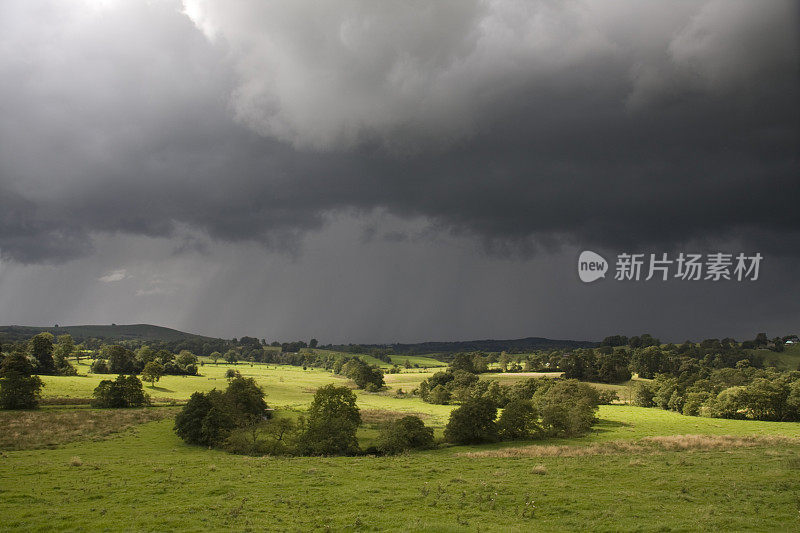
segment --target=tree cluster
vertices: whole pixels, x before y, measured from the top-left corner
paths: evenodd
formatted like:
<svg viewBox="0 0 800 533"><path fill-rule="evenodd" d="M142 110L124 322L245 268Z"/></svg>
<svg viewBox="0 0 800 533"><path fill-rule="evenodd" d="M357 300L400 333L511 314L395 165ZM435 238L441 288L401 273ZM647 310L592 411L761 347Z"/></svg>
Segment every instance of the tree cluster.
<svg viewBox="0 0 800 533"><path fill-rule="evenodd" d="M125 376L121 374L114 380L102 380L98 385L93 392L92 406L100 408L119 408L140 407L150 404L149 396L144 393L142 386L142 382L134 375Z"/></svg>
<svg viewBox="0 0 800 533"><path fill-rule="evenodd" d="M800 371L781 372L774 369L757 369L743 362L736 368L713 369L707 372L680 375L658 374L652 382L637 383L633 400L636 405L673 410L687 415L780 421L800 421Z"/></svg>
<svg viewBox="0 0 800 533"><path fill-rule="evenodd" d="M533 379L519 385L510 395L514 398L506 402L499 418L497 418L498 404L487 398L471 398L452 411L444 435L446 441L458 444L472 444L502 440L528 439L548 436L555 437L577 436L586 433L594 423L599 401L597 391L592 387L576 380L552 379L539 380Z"/></svg>

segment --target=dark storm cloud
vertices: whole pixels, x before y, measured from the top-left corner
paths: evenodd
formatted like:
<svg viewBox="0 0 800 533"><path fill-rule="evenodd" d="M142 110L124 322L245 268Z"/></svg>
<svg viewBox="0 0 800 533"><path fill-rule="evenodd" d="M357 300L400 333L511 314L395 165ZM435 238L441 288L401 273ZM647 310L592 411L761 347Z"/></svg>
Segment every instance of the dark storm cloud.
<svg viewBox="0 0 800 533"><path fill-rule="evenodd" d="M798 157L798 39L795 2L686 2L663 4L628 2L353 2L320 5L315 2L185 2L185 15L178 4L125 2L98 9L83 4L5 2L0 22L0 256L22 262L60 262L86 253L98 232L172 237L183 226L223 241L252 241L292 251L306 231L320 229L332 212L383 210L405 217L425 217L435 229L477 237L496 253L528 252L565 243L613 248L671 247L686 242L715 242L739 238L762 250L793 254L800 250ZM177 250L203 247L195 242L179 244ZM386 239L405 239L391 229Z"/></svg>

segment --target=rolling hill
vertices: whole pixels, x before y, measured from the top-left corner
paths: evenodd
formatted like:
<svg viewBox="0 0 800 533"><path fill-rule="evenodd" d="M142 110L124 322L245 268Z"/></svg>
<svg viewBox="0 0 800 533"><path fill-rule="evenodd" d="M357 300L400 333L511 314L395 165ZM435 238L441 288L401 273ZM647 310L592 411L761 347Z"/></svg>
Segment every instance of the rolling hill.
<svg viewBox="0 0 800 533"><path fill-rule="evenodd" d="M0 341L14 341L26 339L41 332L49 332L55 335L70 334L78 341L89 338L97 338L112 341L128 340L161 341L167 342L194 339L212 339L209 337L188 333L165 327L146 324L120 325L114 324L110 325L86 325L49 327L27 326L0 326Z"/></svg>

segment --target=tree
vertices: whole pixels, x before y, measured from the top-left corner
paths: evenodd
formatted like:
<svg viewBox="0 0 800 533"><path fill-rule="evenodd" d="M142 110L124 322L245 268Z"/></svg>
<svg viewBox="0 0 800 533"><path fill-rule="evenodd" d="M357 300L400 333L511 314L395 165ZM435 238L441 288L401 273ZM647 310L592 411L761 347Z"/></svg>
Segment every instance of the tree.
<svg viewBox="0 0 800 533"><path fill-rule="evenodd" d="M55 369L59 375L76 375L77 371L68 360L69 357L72 357L75 352L74 340L70 334L59 335L57 344L55 347L53 356Z"/></svg>
<svg viewBox="0 0 800 533"><path fill-rule="evenodd" d="M370 365L358 358L354 358L347 362L342 368L342 373L355 382L358 388L365 389L378 390L385 386L384 379L384 375L381 369L374 365Z"/></svg>
<svg viewBox="0 0 800 533"><path fill-rule="evenodd" d="M360 411L356 405L356 395L346 387L340 387L330 384L317 390L308 412L308 425L300 439L298 448L301 454L308 455L350 455L359 452L356 430L361 423Z"/></svg>
<svg viewBox="0 0 800 533"><path fill-rule="evenodd" d="M497 407L489 400L481 398L467 401L460 407L452 411L444 432L445 441L460 444L470 444L496 441L498 437L498 429L495 421L497 414Z"/></svg>
<svg viewBox="0 0 800 533"><path fill-rule="evenodd" d="M142 371L142 378L143 380L151 382L151 387L154 387L154 383L160 380L164 373L164 367L158 361L153 360L147 363L146 363Z"/></svg>
<svg viewBox="0 0 800 533"><path fill-rule="evenodd" d="M134 375L129 376L119 375L115 381L105 380L100 382L93 392L93 398L92 405L96 407L107 408L116 408L139 407L149 403L149 398L144 392L142 386L142 382Z"/></svg>
<svg viewBox="0 0 800 533"><path fill-rule="evenodd" d="M237 353L233 350L229 350L225 355L225 361L231 364L236 364L238 360Z"/></svg>
<svg viewBox="0 0 800 533"><path fill-rule="evenodd" d="M434 433L432 428L425 427L424 423L419 417L413 416L407 416L391 422L381 430L378 437L376 447L381 452L387 454L395 454L412 449L422 449L432 447L434 442Z"/></svg>
<svg viewBox="0 0 800 533"><path fill-rule="evenodd" d="M203 433L203 423L206 417L213 406L211 400L206 394L200 392L196 392L191 395L189 400L176 417L174 428L175 433L183 440L189 444L208 445L208 446L215 444L207 440L207 435Z"/></svg>
<svg viewBox="0 0 800 533"><path fill-rule="evenodd" d="M508 403L501 413L498 422L498 432L501 438L508 440L531 438L540 434L542 429L538 422L538 415L532 403L527 400L516 400Z"/></svg>
<svg viewBox="0 0 800 533"><path fill-rule="evenodd" d="M454 372L458 370L461 370L472 374L476 373L473 358L470 354L464 353L457 353L454 358L450 365L450 371Z"/></svg>
<svg viewBox="0 0 800 533"><path fill-rule="evenodd" d="M35 371L39 374L56 374L56 369L53 357L53 335L47 332L43 332L36 335L29 340L29 353L36 363Z"/></svg>
<svg viewBox="0 0 800 533"><path fill-rule="evenodd" d="M103 359L97 359L92 363L91 368L92 373L99 374L107 374L111 373L107 361Z"/></svg>
<svg viewBox="0 0 800 533"><path fill-rule="evenodd" d="M105 351L107 358L110 372L116 374L123 374L135 372L135 361L133 352L122 346L115 345L105 347Z"/></svg>
<svg viewBox="0 0 800 533"><path fill-rule="evenodd" d="M318 341L316 338L312 338L309 342L308 347L314 349L312 348L316 348L318 345Z"/></svg>
<svg viewBox="0 0 800 533"><path fill-rule="evenodd" d="M595 421L595 413L598 408L599 399L597 391L591 386L576 380L560 380L547 387L541 387L534 395L533 402L541 417L541 425L548 434L555 436L576 436L586 433L591 427Z"/></svg>
<svg viewBox="0 0 800 533"><path fill-rule="evenodd" d="M135 355L138 366L144 368L147 364L151 362L156 361L157 357L157 353L153 349L148 346L143 346L137 350Z"/></svg>
<svg viewBox="0 0 800 533"><path fill-rule="evenodd" d="M18 351L6 356L0 365L0 409L33 409L37 407L40 393L43 383L39 376L32 375L34 369L25 355Z"/></svg>
<svg viewBox="0 0 800 533"><path fill-rule="evenodd" d="M218 360L222 358L222 354L218 351L215 351L210 354L210 357L216 366Z"/></svg>
<svg viewBox="0 0 800 533"><path fill-rule="evenodd" d="M264 392L257 384L253 378L245 378L240 376L236 376L230 381L224 394L227 403L229 412L232 417L239 426L251 425L268 418L268 407L264 399Z"/></svg>

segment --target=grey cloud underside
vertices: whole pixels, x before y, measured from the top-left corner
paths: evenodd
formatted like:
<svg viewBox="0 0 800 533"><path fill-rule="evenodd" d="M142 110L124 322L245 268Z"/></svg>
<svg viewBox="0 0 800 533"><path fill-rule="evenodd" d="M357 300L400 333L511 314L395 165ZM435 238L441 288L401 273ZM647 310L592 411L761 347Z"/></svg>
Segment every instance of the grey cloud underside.
<svg viewBox="0 0 800 533"><path fill-rule="evenodd" d="M71 31L55 32L63 48L42 45L43 33L25 32L25 7L9 6L5 24L20 26L0 37L0 248L1 257L27 263L60 262L91 252L92 234L113 232L174 237L183 226L223 241L253 241L278 249L294 249L307 231L319 230L332 212L384 210L405 217L425 217L436 230L472 235L496 253L526 252L565 243L613 248L666 248L690 241L743 240L748 246L783 255L800 252L800 190L797 38L787 3L769 2L753 25L775 31L741 33L741 48L728 52L699 47L712 63L682 63L682 48L667 39L644 59L631 41L616 41L608 53L591 53L542 74L516 67L512 76L491 78L491 91L485 87L487 74L476 72L480 97L468 94L454 112L467 113L462 133L448 115L442 135L448 142L429 142L436 126L412 113L407 123L392 115L379 124L368 124L345 144L328 142L333 127L319 137L284 116L291 139L251 125L231 99L247 80L236 62L236 44L231 36L210 43L175 6L129 7L122 13L74 39ZM337 106L336 87L303 96ZM702 4L697 3L675 27L686 34ZM111 24L119 31L99 30Z"/></svg>

